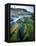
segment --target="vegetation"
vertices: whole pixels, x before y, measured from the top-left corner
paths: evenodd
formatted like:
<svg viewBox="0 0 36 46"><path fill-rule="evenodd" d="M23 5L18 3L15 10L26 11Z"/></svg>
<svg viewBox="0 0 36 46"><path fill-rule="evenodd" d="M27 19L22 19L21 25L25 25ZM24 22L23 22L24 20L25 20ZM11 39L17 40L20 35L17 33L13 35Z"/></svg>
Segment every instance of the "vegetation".
<svg viewBox="0 0 36 46"><path fill-rule="evenodd" d="M32 19L27 17L28 18L22 18L17 21L15 27L12 28L11 26L10 31L11 29L10 34L10 41L16 41L29 40L33 40L33 20Z"/></svg>

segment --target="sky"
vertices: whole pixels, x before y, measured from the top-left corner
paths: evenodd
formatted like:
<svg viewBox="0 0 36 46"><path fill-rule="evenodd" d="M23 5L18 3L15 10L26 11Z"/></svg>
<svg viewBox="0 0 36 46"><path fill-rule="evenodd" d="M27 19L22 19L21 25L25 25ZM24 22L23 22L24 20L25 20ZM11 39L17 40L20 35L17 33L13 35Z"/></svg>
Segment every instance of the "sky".
<svg viewBox="0 0 36 46"><path fill-rule="evenodd" d="M11 4L10 8L18 8L27 9L25 10L29 11L33 13L34 11L33 10L33 6L18 6L14 5L16 6L12 5Z"/></svg>

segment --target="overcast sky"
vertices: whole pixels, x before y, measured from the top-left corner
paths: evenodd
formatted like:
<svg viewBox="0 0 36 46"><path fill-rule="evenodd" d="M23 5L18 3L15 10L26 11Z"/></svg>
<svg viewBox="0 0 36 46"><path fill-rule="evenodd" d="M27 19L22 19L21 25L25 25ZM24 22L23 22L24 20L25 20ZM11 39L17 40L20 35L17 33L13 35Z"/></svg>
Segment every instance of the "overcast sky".
<svg viewBox="0 0 36 46"><path fill-rule="evenodd" d="M33 13L34 11L33 10L33 6L18 6L14 5L16 6L12 5L11 4L10 8L20 8L25 9Z"/></svg>

